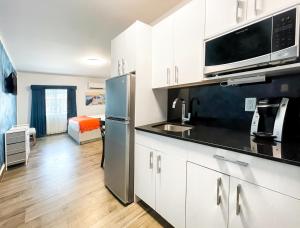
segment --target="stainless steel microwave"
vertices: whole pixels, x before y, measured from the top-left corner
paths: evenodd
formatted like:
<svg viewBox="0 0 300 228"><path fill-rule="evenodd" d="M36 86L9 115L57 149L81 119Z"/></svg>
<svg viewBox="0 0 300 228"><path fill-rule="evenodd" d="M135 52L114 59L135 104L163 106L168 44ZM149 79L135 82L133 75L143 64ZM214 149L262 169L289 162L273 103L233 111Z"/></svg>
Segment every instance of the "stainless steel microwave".
<svg viewBox="0 0 300 228"><path fill-rule="evenodd" d="M261 68L298 61L299 57L299 31L300 27L299 22L299 14L300 6L296 6L264 18L260 20L236 29L224 34L205 41L205 64L204 73L207 77L224 75L229 73Z"/></svg>

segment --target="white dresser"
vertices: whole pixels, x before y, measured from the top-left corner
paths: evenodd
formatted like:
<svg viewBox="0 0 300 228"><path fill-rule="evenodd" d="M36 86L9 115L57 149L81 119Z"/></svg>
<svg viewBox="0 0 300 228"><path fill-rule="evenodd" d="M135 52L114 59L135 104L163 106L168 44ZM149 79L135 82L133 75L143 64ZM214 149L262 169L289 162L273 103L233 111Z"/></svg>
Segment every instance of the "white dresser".
<svg viewBox="0 0 300 228"><path fill-rule="evenodd" d="M19 127L14 127L9 130L5 133L5 157L6 171L8 166L17 164L21 163L25 163L27 166L28 159L30 152L30 145L29 128L26 126L23 126Z"/></svg>

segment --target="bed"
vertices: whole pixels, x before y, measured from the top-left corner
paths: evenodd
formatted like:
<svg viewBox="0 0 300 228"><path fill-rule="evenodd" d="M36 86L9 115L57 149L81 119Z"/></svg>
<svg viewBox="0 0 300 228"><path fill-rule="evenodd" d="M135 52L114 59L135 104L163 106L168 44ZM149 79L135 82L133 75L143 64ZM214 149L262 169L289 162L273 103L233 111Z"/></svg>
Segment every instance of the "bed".
<svg viewBox="0 0 300 228"><path fill-rule="evenodd" d="M82 144L94 141L96 141L101 139L101 131L100 129L101 125L101 121L97 118L90 117L86 116L80 116L78 117L70 118L68 122L68 132L69 136L75 140L78 144Z"/></svg>

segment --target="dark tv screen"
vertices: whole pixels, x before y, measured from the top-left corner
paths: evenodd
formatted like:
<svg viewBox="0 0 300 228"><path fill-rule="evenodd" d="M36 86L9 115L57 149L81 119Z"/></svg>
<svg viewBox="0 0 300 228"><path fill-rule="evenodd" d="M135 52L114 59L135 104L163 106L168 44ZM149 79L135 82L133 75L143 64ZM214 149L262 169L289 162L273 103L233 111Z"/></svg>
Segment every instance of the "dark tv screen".
<svg viewBox="0 0 300 228"><path fill-rule="evenodd" d="M17 76L15 72L12 72L10 75L5 78L5 92L7 93L11 93L16 95L17 93Z"/></svg>

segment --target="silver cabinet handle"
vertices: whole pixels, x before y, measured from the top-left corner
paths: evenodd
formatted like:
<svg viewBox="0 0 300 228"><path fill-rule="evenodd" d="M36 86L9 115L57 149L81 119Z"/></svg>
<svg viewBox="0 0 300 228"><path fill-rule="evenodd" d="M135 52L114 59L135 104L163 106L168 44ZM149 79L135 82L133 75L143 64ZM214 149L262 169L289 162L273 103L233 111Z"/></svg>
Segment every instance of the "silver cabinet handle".
<svg viewBox="0 0 300 228"><path fill-rule="evenodd" d="M122 74L125 74L125 61L123 57L122 60Z"/></svg>
<svg viewBox="0 0 300 228"><path fill-rule="evenodd" d="M151 151L150 153L149 166L150 169L153 169L153 152Z"/></svg>
<svg viewBox="0 0 300 228"><path fill-rule="evenodd" d="M240 183L238 186L237 184L237 188L236 203L236 215L239 215L241 211L241 208L239 200L240 201L241 186Z"/></svg>
<svg viewBox="0 0 300 228"><path fill-rule="evenodd" d="M220 189L222 182L221 178L218 178L217 181L217 205L220 205L221 202Z"/></svg>
<svg viewBox="0 0 300 228"><path fill-rule="evenodd" d="M236 22L238 23L239 22L238 17L239 4L239 0L237 0L236 7Z"/></svg>
<svg viewBox="0 0 300 228"><path fill-rule="evenodd" d="M255 0L254 4L255 14L256 15L258 15L260 11L264 10L263 9L262 3L263 4L262 2L257 2L260 1L264 1L262 0Z"/></svg>
<svg viewBox="0 0 300 228"><path fill-rule="evenodd" d="M161 155L157 156L157 173L160 174L161 172L161 156L159 156Z"/></svg>
<svg viewBox="0 0 300 228"><path fill-rule="evenodd" d="M238 165L247 167L249 164L250 163L243 162L238 160L234 160L228 159L222 156L218 155L214 155L212 156L216 159L225 161L233 163Z"/></svg>
<svg viewBox="0 0 300 228"><path fill-rule="evenodd" d="M167 75L166 80L166 84L169 84L169 68L167 68L166 71Z"/></svg>
<svg viewBox="0 0 300 228"><path fill-rule="evenodd" d="M178 66L175 66L175 81L178 85L178 79L179 73Z"/></svg>
<svg viewBox="0 0 300 228"><path fill-rule="evenodd" d="M120 60L118 60L118 75L122 74L120 72L120 67L121 63L120 65Z"/></svg>
<svg viewBox="0 0 300 228"><path fill-rule="evenodd" d="M241 4L240 0L237 0L236 9L236 22L239 23L240 21L239 12L240 6L241 8Z"/></svg>

